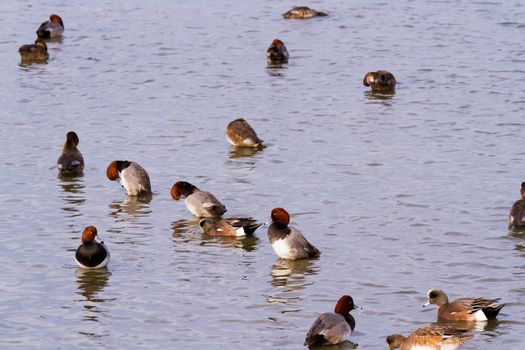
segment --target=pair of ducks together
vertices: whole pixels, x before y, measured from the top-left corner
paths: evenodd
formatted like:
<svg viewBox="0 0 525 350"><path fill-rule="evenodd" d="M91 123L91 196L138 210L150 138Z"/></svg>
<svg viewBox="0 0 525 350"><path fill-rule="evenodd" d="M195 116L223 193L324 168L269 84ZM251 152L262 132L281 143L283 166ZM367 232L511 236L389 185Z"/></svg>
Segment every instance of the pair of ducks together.
<svg viewBox="0 0 525 350"><path fill-rule="evenodd" d="M487 321L496 317L505 304L498 304L499 299L471 298L463 298L450 302L446 293L438 289L430 289L427 294L428 301L422 306L435 304L437 308L438 319L445 321L459 321L466 322ZM386 340L389 350L400 348L402 350L424 350L455 349L471 338L472 336L467 329L457 328L452 325L446 326L435 325L420 328L411 333L408 337L398 334L393 334L387 337ZM356 309L352 297L345 295L338 300L333 313L324 313L315 320L307 334L304 344L309 347L313 346L342 343L354 330L356 323L349 311Z"/></svg>
<svg viewBox="0 0 525 350"><path fill-rule="evenodd" d="M385 70L379 70L375 72L368 72L363 79L363 83L366 87L370 86L373 92L385 93L386 92L391 92L395 90L396 80L393 74ZM289 54L287 49L282 41L275 38L267 50L267 62L269 67L277 67L288 62L289 58Z"/></svg>
<svg viewBox="0 0 525 350"><path fill-rule="evenodd" d="M47 48L46 39L53 39L61 37L64 31L64 25L61 17L55 14L51 14L48 20L42 23L37 30L37 38L34 44L22 45L19 49L22 61L25 62L31 61L38 62L45 62L49 57Z"/></svg>

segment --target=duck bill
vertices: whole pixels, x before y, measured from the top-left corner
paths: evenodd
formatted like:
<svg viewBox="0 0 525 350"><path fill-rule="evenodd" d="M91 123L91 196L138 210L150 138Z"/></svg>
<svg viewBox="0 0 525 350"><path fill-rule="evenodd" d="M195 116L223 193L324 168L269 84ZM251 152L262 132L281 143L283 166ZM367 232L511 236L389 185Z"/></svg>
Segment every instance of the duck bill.
<svg viewBox="0 0 525 350"><path fill-rule="evenodd" d="M422 307L426 307L430 305L430 302L427 300L422 306Z"/></svg>
<svg viewBox="0 0 525 350"><path fill-rule="evenodd" d="M104 243L97 234L95 237L95 241L101 244L105 244Z"/></svg>

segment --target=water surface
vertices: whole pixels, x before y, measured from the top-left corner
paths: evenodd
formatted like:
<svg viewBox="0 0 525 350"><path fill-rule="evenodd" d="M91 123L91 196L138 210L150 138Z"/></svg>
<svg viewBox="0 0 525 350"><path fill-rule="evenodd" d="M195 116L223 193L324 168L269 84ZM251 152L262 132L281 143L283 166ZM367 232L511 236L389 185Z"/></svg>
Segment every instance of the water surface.
<svg viewBox="0 0 525 350"><path fill-rule="evenodd" d="M307 4L330 13L329 17L304 21L283 20L279 15L296 4L278 1L129 1L7 2L0 5L4 34L0 42L2 92L0 198L2 205L1 235L0 340L1 348L208 348L299 349L312 320L321 312L331 311L341 294L351 294L362 310L353 313L358 323L351 340L361 349L384 348L384 338L391 333L406 333L436 320L435 309L421 309L428 288L443 288L452 299L465 296L501 297L506 304L497 322L475 336L463 349L516 349L524 347L525 317L525 235L507 233L507 214L524 180L522 147L525 115L525 8L520 1L469 2L437 1L414 2L318 1ZM284 206L292 215L292 222L323 252L319 260L288 262L277 259L262 227L253 238L235 240L204 237L182 203L171 200L168 190L176 180L185 180L216 194L228 208L228 215L250 215L265 222L273 207ZM119 185L105 179L105 167L114 159L137 160L150 174L154 195L150 202L128 198ZM47 64L21 66L17 47L34 41L36 27L53 11L63 16L66 29L63 41L49 43L50 60ZM81 271L73 260L83 227L94 224L113 255L107 271ZM72 179L57 179L56 161L68 130L76 130L86 163L85 176ZM246 117L269 147L253 154L232 151L223 132L229 120ZM392 70L399 83L394 96L371 95L361 83L365 72L379 69ZM266 69L265 49L276 37L284 41L290 53L290 63L282 69ZM352 342L338 348L353 348Z"/></svg>

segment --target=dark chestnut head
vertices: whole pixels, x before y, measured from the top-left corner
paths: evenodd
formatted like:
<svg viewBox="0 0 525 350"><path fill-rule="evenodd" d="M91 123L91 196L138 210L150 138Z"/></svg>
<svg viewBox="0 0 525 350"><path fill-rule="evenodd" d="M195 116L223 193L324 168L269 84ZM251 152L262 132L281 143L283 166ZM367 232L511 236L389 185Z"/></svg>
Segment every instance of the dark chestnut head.
<svg viewBox="0 0 525 350"><path fill-rule="evenodd" d="M82 234L82 241L83 243L90 242L94 241L96 236L97 236L97 230L95 226L89 226L85 228Z"/></svg>
<svg viewBox="0 0 525 350"><path fill-rule="evenodd" d="M285 45L284 44L280 39L274 39L271 44L272 45L277 47L281 47Z"/></svg>
<svg viewBox="0 0 525 350"><path fill-rule="evenodd" d="M274 208L271 213L271 218L273 222L286 226L288 225L290 221L290 217L288 213L285 209L281 208Z"/></svg>
<svg viewBox="0 0 525 350"><path fill-rule="evenodd" d="M51 14L50 17L49 21L52 23L57 23L64 27L63 21L62 20L60 16L55 14Z"/></svg>
<svg viewBox="0 0 525 350"><path fill-rule="evenodd" d="M190 195L196 190L198 190L199 189L195 186L187 182L183 181L179 181L174 184L171 189L171 195L174 200L178 200L182 198L184 198Z"/></svg>
<svg viewBox="0 0 525 350"><path fill-rule="evenodd" d="M351 310L355 309L355 307L352 296L344 295L338 301L335 307L334 312L339 314L344 315L348 314Z"/></svg>

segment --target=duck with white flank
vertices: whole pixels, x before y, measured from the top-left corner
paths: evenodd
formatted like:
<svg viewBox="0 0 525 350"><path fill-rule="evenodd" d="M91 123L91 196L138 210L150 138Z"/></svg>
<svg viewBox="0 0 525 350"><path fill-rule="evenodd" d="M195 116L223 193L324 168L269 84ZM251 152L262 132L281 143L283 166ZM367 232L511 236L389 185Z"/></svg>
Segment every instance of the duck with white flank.
<svg viewBox="0 0 525 350"><path fill-rule="evenodd" d="M300 231L293 227L288 225L290 221L290 217L287 211L282 208L274 208L271 213L271 217L272 223L268 229L268 236L274 250L279 257L283 259L297 259L317 257L320 255L320 251L307 241Z"/></svg>
<svg viewBox="0 0 525 350"><path fill-rule="evenodd" d="M138 163L131 161L114 161L109 164L106 173L109 180L116 181L120 181L121 185L126 189L128 195L132 196L145 195L151 195L151 189L150 180L146 170L141 167Z"/></svg>
<svg viewBox="0 0 525 350"><path fill-rule="evenodd" d="M199 190L196 186L184 181L179 181L172 186L171 195L174 200L184 199L184 202L188 210L196 217L219 217L227 211L226 207L211 193Z"/></svg>

